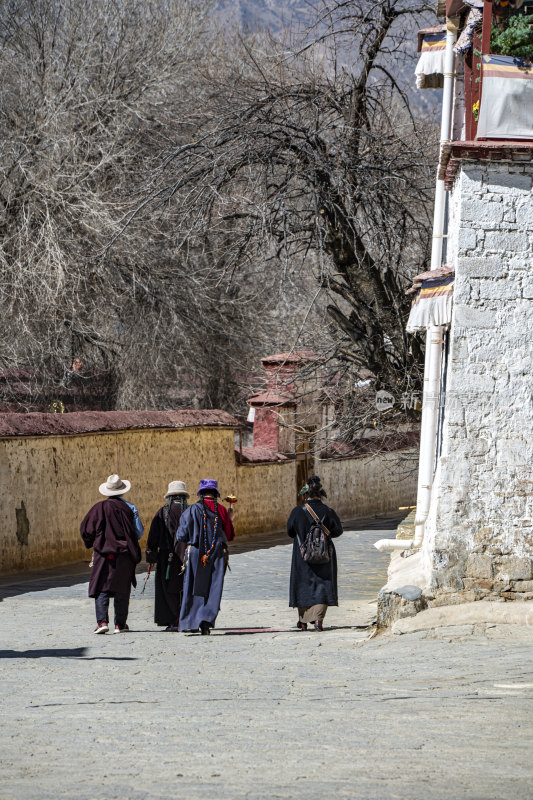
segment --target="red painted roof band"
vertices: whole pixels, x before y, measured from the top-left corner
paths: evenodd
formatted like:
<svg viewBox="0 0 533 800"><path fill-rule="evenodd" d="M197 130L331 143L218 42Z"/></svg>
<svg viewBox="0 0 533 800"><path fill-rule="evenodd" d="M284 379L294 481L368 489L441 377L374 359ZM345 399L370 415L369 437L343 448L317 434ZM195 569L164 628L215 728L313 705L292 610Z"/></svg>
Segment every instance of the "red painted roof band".
<svg viewBox="0 0 533 800"><path fill-rule="evenodd" d="M266 463L264 462L275 463L290 461L289 457L283 454L265 447L257 446L253 447L242 447L242 463ZM240 454L240 450L236 449L236 454Z"/></svg>
<svg viewBox="0 0 533 800"><path fill-rule="evenodd" d="M272 405L277 406L295 404L296 400L292 393L281 393L267 390L267 391L257 393L249 397L247 401L251 406L262 405Z"/></svg>
<svg viewBox="0 0 533 800"><path fill-rule="evenodd" d="M0 413L0 437L59 435L72 435L84 433L126 430L134 428L180 428L206 426L238 428L240 424L238 420L230 414L221 410L205 410L184 409L164 411L97 411L75 412L59 414L35 412L23 413Z"/></svg>

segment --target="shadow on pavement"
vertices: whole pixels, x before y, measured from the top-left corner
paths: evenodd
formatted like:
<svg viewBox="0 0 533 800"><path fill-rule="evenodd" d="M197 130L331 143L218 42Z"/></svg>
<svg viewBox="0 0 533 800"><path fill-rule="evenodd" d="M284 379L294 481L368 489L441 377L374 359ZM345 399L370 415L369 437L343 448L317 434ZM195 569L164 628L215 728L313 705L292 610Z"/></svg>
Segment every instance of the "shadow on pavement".
<svg viewBox="0 0 533 800"><path fill-rule="evenodd" d="M79 658L84 656L87 650L84 646L80 648L65 648L55 649L51 648L43 649L21 651L13 650L0 650L0 658L33 658L54 657L65 658L63 657Z"/></svg>
<svg viewBox="0 0 533 800"><path fill-rule="evenodd" d="M262 627L258 628L218 628L213 631L212 635L252 635L268 633L285 633L289 634L296 633L317 633L312 628L305 630L300 630L296 627L288 628L277 628ZM325 627L321 633L326 633L341 630L366 630L373 627L374 623L367 625L349 625ZM201 636L200 632L186 632L185 635L190 636Z"/></svg>
<svg viewBox="0 0 533 800"><path fill-rule="evenodd" d="M138 660L134 657L96 656L86 657L87 648L83 647L79 648L62 648L54 649L52 648L20 651L14 650L0 650L0 659L5 658L71 658L89 660L112 660L125 661Z"/></svg>
<svg viewBox="0 0 533 800"><path fill-rule="evenodd" d="M89 562L87 561L52 568L38 571L31 571L10 575L0 576L0 600L13 596L36 591L43 591L54 588L65 588L82 583L88 582L90 577Z"/></svg>
<svg viewBox="0 0 533 800"><path fill-rule="evenodd" d="M237 537L231 544L230 554L239 554L284 545L292 545L292 540L287 535L286 530L253 535ZM344 531L366 531L377 530L384 531L396 529L405 516L405 511L394 514L381 515L350 520L342 520Z"/></svg>
<svg viewBox="0 0 533 800"><path fill-rule="evenodd" d="M36 571L32 571L0 576L0 600L32 592L37 592L60 588L67 588L81 584L88 583L90 576L89 561L85 561ZM146 574L146 564L139 564L136 570L137 574Z"/></svg>
<svg viewBox="0 0 533 800"><path fill-rule="evenodd" d="M105 698L99 698L99 699L88 701L83 701L59 703L54 703L32 704L25 707L31 709L53 707L77 706L86 705L122 705L141 704L154 705L162 702L158 700L119 700L121 701L108 700Z"/></svg>
<svg viewBox="0 0 533 800"><path fill-rule="evenodd" d="M89 562L85 561L42 570L0 576L0 601L6 598L32 592L44 591L56 588L65 588L84 583L88 583L90 575ZM287 535L285 531L275 531L267 533L238 537L231 544L231 554L238 554L271 548L281 545L292 545L292 541ZM381 515L353 520L343 520L344 531L367 531L378 530L383 531L394 530L404 517L406 513L399 512L393 515ZM146 574L146 565L142 563L137 568L137 574Z"/></svg>

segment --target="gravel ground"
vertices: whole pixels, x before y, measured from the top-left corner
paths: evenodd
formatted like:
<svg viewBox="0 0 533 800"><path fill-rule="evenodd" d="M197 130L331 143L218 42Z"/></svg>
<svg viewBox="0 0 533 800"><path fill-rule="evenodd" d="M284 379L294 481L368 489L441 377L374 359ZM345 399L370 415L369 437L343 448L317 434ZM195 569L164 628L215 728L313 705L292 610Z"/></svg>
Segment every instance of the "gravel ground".
<svg viewBox="0 0 533 800"><path fill-rule="evenodd" d="M457 799L533 798L532 766L533 630L514 626L459 626L397 637L381 636L369 639L376 592L384 582L388 559L371 548L371 542L391 534L385 530L350 531L338 541L340 608L328 610L325 633L295 631L296 614L287 605L291 546L280 545L232 556L216 631L209 637L164 633L152 624L153 579L142 596L142 575L130 605L130 634L93 636L94 614L80 567L67 569L63 581L57 572L56 584L3 580L1 605L2 704L0 798L21 800L185 797L189 799L347 798Z"/></svg>

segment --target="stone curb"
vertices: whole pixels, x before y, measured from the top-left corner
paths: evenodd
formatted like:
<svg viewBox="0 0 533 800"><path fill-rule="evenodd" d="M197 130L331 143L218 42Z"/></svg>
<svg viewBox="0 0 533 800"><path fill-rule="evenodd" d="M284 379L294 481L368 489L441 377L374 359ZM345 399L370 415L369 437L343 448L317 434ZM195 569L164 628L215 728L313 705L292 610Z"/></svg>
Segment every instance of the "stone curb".
<svg viewBox="0 0 533 800"><path fill-rule="evenodd" d="M432 608L422 611L413 617L396 620L392 626L392 633L398 635L411 633L443 627L485 623L517 625L525 627L531 627L533 632L533 603L516 601L509 603L482 601Z"/></svg>

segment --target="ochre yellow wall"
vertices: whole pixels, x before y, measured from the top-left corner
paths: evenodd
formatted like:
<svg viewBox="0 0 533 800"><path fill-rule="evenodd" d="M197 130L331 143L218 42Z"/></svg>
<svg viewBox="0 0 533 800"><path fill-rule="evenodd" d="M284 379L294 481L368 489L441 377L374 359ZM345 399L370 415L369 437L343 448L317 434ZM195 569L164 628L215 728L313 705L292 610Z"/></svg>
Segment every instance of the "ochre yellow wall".
<svg viewBox="0 0 533 800"><path fill-rule="evenodd" d="M79 532L81 519L93 504L102 499L97 487L111 474L116 472L131 481L132 487L126 498L137 506L146 530L156 510L164 503L164 496L169 480L184 480L193 500L201 477L216 477L223 494L232 491L236 484L236 465L234 455L234 433L232 429L208 428L187 428L183 429L149 429L57 437L49 436L4 439L0 441L0 570L9 571L55 565L86 558L90 553L84 548ZM19 538L24 540L23 502L29 527L26 544L22 544L17 535L17 509L19 509ZM141 544L144 550L146 535Z"/></svg>
<svg viewBox="0 0 533 800"><path fill-rule="evenodd" d="M154 514L162 504L169 480L184 480L194 501L200 477L218 478L222 496L233 491L239 498L235 523L237 536L284 529L289 514L296 501L296 462L236 465L233 428L198 427L175 429L142 429L94 434L0 438L0 571L9 572L56 565L89 558L90 553L84 547L79 534L80 522L90 507L101 499L97 486L114 472L131 481L132 487L126 498L138 506L146 531ZM318 461L318 472L328 493L328 502L344 519L396 510L398 506L413 504L416 491L416 451L400 451L359 459ZM146 534L140 545L144 551Z"/></svg>
<svg viewBox="0 0 533 800"><path fill-rule="evenodd" d="M237 534L280 530L285 528L290 511L296 503L296 481L294 460L280 463L240 465L237 468L237 495L239 499L235 521Z"/></svg>

